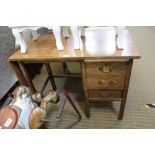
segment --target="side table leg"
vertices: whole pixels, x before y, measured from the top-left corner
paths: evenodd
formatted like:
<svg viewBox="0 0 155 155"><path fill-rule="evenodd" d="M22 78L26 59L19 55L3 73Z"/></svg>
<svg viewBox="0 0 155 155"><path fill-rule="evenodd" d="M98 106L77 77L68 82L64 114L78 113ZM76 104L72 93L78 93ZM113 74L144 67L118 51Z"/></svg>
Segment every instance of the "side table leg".
<svg viewBox="0 0 155 155"><path fill-rule="evenodd" d="M67 127L65 128L69 129L76 125L76 124L80 122L82 117L79 111L72 100L68 93L69 92L65 90L64 93L64 94L69 101L71 105L75 111L78 115L78 118L76 122L75 120L75 122L71 124Z"/></svg>
<svg viewBox="0 0 155 155"><path fill-rule="evenodd" d="M118 115L118 120L122 120L123 118L124 111L125 107L126 101L128 90L130 79L132 68L133 60L129 60L129 62L127 62L126 73L125 81L123 95L120 107L119 116Z"/></svg>
<svg viewBox="0 0 155 155"><path fill-rule="evenodd" d="M90 118L90 104L88 100L89 99L86 99L86 103L85 107L86 111L86 117L89 118Z"/></svg>
<svg viewBox="0 0 155 155"><path fill-rule="evenodd" d="M85 63L83 62L81 62L81 69L82 73L83 87L84 94L85 100L85 114L87 118L90 118L90 104L88 100L87 88L86 83L86 81L85 72L86 74L85 69Z"/></svg>
<svg viewBox="0 0 155 155"><path fill-rule="evenodd" d="M56 85L54 80L52 71L49 63L45 63L46 68L48 73L49 79L53 88L53 90L56 90Z"/></svg>
<svg viewBox="0 0 155 155"><path fill-rule="evenodd" d="M21 71L19 66L17 62L11 62L10 60L9 64L10 64L12 69L16 75L16 76L22 86L23 85L28 86L28 85L24 76L22 73L22 71Z"/></svg>
<svg viewBox="0 0 155 155"><path fill-rule="evenodd" d="M32 94L36 93L36 90L31 79L31 78L28 73L23 63L22 62L18 62L20 68L27 82L28 86L30 89Z"/></svg>

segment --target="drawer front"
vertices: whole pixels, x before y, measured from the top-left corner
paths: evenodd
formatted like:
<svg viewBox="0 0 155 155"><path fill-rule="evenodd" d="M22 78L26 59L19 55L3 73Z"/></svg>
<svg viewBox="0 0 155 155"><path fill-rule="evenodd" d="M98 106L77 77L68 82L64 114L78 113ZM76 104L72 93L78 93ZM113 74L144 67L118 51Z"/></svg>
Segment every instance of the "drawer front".
<svg viewBox="0 0 155 155"><path fill-rule="evenodd" d="M89 75L101 75L110 74L121 75L125 75L126 71L126 62L100 62L92 63L88 62L87 64L86 62L86 74Z"/></svg>
<svg viewBox="0 0 155 155"><path fill-rule="evenodd" d="M122 91L116 90L117 91L113 90L88 90L88 98L97 99L118 99L122 98Z"/></svg>
<svg viewBox="0 0 155 155"><path fill-rule="evenodd" d="M87 81L86 79L87 84L87 88L90 89L123 89L124 87L124 76L120 76L114 75L116 76L112 76L96 77L87 77Z"/></svg>

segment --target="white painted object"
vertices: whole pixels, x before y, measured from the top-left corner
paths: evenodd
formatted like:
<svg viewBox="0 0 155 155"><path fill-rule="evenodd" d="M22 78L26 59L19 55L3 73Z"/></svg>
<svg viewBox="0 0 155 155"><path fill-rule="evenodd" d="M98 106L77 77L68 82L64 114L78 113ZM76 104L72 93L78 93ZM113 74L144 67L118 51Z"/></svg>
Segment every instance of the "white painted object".
<svg viewBox="0 0 155 155"><path fill-rule="evenodd" d="M12 31L16 39L16 42L18 42L20 46L21 50L21 53L26 53L26 52L28 48L28 46L25 39L24 38L23 33L25 30L29 30L31 32L32 38L33 40L37 40L39 37L39 35L36 30L40 27L26 27L22 26L20 27L12 27Z"/></svg>
<svg viewBox="0 0 155 155"><path fill-rule="evenodd" d="M123 43L124 37L125 26L116 26L115 29L117 36L117 45L118 49L123 49L124 47Z"/></svg>
<svg viewBox="0 0 155 155"><path fill-rule="evenodd" d="M52 27L53 32L54 36L55 36L57 49L61 51L62 50L64 50L64 48L61 37L61 27L59 26L54 26L56 27ZM65 32L62 34L66 36L64 37L68 36L69 38L69 34L68 34L66 29L65 28Z"/></svg>
<svg viewBox="0 0 155 155"><path fill-rule="evenodd" d="M21 50L21 53L26 53L28 49L28 46L23 36L22 32L28 29L31 31L32 37L33 40L37 40L39 37L39 35L36 30L42 27L35 26L33 27L12 27L12 31L16 39L17 39L18 37ZM69 35L67 31L67 27L56 26L52 26L47 28L52 28L54 36L55 36L57 49L61 51L64 50L64 47L62 42L61 33L62 30L62 33L65 38L69 37ZM80 40L81 36L85 36L85 28L82 26L71 26L71 30L74 40L74 49L80 49ZM117 41L117 45L119 49L123 49L123 36L125 28L124 26L116 26L115 29L117 36L118 34Z"/></svg>
<svg viewBox="0 0 155 155"><path fill-rule="evenodd" d="M21 49L21 53L26 53L28 49L28 46L23 36L23 33L22 32L28 29L31 31L32 37L33 40L37 40L39 37L39 35L36 30L42 27L35 26L33 27L12 27L12 31L17 41L18 40L19 40L19 44ZM61 34L61 30L62 32L62 33L65 38L69 37L68 30L67 32L67 28L65 25L64 27L58 26L52 26L47 28L52 28L56 41L56 45L58 50L64 50L64 47L62 41ZM79 28L78 26L73 26L72 28L71 26L72 35L73 33L74 43L74 49L79 49L80 47L80 36L84 36L84 28L82 27ZM80 34L78 33L81 32Z"/></svg>
<svg viewBox="0 0 155 155"><path fill-rule="evenodd" d="M116 50L116 35L115 28L113 27L89 27L85 29L85 37L86 35L85 43L85 47L88 54L88 55L93 56L97 56L95 55L102 56L109 56L113 54ZM99 36L101 40L99 42L97 38L98 38ZM106 36L106 43L104 37ZM94 31L95 33L95 38L94 35ZM97 48L100 47L100 49Z"/></svg>
<svg viewBox="0 0 155 155"><path fill-rule="evenodd" d="M61 51L62 50L64 50L64 47L62 41L61 35L61 31L62 31L63 37L68 38L69 36L67 29L67 28L65 25L64 27L58 26L52 26L52 28L56 41L56 43L57 49ZM84 27L72 26L71 27L71 31L73 36L74 42L74 49L80 49L80 37L83 36L84 36Z"/></svg>

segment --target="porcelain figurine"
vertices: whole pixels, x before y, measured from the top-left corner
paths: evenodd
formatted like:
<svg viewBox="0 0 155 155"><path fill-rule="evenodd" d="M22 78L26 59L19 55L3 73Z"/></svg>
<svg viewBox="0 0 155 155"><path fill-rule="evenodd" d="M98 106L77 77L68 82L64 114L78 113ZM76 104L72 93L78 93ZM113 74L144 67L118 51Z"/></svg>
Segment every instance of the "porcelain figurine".
<svg viewBox="0 0 155 155"><path fill-rule="evenodd" d="M14 95L14 99L13 100L9 106L9 108L12 108L17 111L18 115L18 120L16 126L16 128L32 129L39 128L43 123L41 120L46 117L46 107L48 103L57 103L59 100L59 95L54 91L49 92L47 96L43 97L42 98L41 94L37 93L33 95L31 95L29 88L24 86L20 86L17 90ZM39 107L37 103L41 103Z"/></svg>

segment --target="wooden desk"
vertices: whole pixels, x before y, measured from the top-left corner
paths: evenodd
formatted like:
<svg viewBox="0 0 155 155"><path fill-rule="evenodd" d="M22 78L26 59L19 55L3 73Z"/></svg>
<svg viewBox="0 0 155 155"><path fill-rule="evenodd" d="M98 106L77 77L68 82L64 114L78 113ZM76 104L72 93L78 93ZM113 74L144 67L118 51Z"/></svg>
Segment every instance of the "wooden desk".
<svg viewBox="0 0 155 155"><path fill-rule="evenodd" d="M26 54L21 54L19 50L8 59L19 80L21 84L29 86L33 93L36 91L34 86L29 76L25 71L23 67L23 62L38 63L45 63L57 61L67 62L70 61L77 61L81 63L82 76L84 93L86 102L85 103L85 108L86 116L90 117L90 101L116 101L114 100L121 101L119 114L117 119L122 120L126 101L133 61L133 59L140 58L140 54L134 44L132 38L127 30L126 30L124 38L124 50L119 50L117 49L114 37L112 37L113 34L109 31L89 31L86 33L86 37L82 39L81 44L80 50L73 50L73 38L63 39L64 47L65 47L64 51L57 51L55 44L55 40L53 34L48 34L42 37L37 41L32 41L30 47Z"/></svg>

